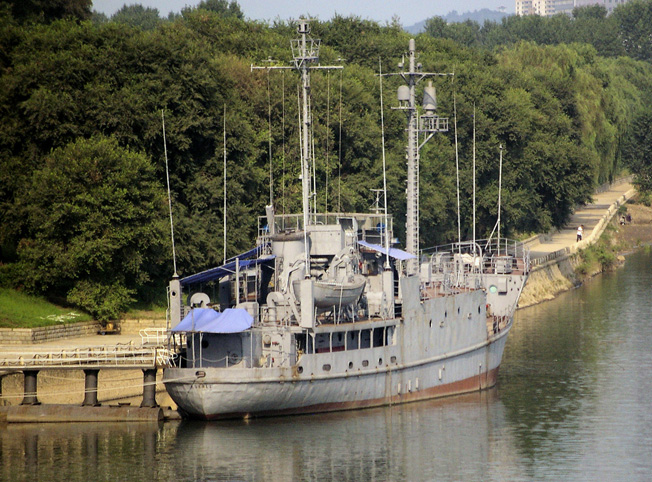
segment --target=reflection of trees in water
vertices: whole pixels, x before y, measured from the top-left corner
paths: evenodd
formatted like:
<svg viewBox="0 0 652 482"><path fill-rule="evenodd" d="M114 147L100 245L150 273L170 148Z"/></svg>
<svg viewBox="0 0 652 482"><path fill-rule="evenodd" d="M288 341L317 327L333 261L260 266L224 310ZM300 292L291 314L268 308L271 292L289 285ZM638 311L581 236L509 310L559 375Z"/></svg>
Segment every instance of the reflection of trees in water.
<svg viewBox="0 0 652 482"><path fill-rule="evenodd" d="M554 300L519 311L507 344L499 381L500 397L505 406L508 422L518 440L517 446L527 460L557 455L559 451L574 450L564 441L576 435L585 421L596 410L596 400L602 396L601 381L610 365L609 360L619 348L619 342L627 328L622 323L627 306L623 301L632 287L626 283L628 272L620 271L599 276L578 289L563 294Z"/></svg>
<svg viewBox="0 0 652 482"><path fill-rule="evenodd" d="M0 430L0 480L23 481L46 480L50 481L133 480L152 480L156 470L154 462L160 443L164 442L166 431L160 424L139 423L133 424L97 424L86 423L82 424L10 424Z"/></svg>

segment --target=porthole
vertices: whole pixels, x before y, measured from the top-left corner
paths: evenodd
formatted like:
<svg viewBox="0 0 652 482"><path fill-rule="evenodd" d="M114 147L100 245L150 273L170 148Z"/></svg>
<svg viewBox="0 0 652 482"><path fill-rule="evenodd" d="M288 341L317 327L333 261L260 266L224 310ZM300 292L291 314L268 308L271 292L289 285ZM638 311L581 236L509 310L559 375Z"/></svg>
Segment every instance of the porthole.
<svg viewBox="0 0 652 482"><path fill-rule="evenodd" d="M478 314L481 314L481 306L478 306Z"/></svg>
<svg viewBox="0 0 652 482"><path fill-rule="evenodd" d="M460 307L458 307L457 312L459 315L460 313Z"/></svg>
<svg viewBox="0 0 652 482"><path fill-rule="evenodd" d="M381 358L379 358L378 363L379 366L382 366L383 362L383 359Z"/></svg>
<svg viewBox="0 0 652 482"><path fill-rule="evenodd" d="M445 315L444 313L445 319L447 316L447 311L445 311Z"/></svg>
<svg viewBox="0 0 652 482"><path fill-rule="evenodd" d="M369 363L368 360L363 360L362 362L362 366L364 367L368 367Z"/></svg>
<svg viewBox="0 0 652 482"><path fill-rule="evenodd" d="M325 371L330 371L331 369L331 365L329 364L324 364L322 368Z"/></svg>
<svg viewBox="0 0 652 482"><path fill-rule="evenodd" d="M301 366L300 365L297 369L297 371L299 374L303 373L303 367Z"/></svg>
<svg viewBox="0 0 652 482"><path fill-rule="evenodd" d="M432 327L432 320L430 320L429 323L429 327Z"/></svg>
<svg viewBox="0 0 652 482"><path fill-rule="evenodd" d="M353 362L349 362L348 367L350 369L354 368L353 367Z"/></svg>
<svg viewBox="0 0 652 482"><path fill-rule="evenodd" d="M390 361L392 363L396 363L396 356L391 356Z"/></svg>

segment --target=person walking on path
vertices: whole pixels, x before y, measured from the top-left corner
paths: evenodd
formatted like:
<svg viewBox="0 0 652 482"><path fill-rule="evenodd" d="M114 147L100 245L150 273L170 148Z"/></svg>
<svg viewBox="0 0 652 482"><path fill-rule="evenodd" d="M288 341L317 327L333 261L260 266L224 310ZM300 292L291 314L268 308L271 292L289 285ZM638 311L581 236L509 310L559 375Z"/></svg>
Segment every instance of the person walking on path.
<svg viewBox="0 0 652 482"><path fill-rule="evenodd" d="M580 225L577 229L577 237L576 242L580 242L583 238L583 225Z"/></svg>

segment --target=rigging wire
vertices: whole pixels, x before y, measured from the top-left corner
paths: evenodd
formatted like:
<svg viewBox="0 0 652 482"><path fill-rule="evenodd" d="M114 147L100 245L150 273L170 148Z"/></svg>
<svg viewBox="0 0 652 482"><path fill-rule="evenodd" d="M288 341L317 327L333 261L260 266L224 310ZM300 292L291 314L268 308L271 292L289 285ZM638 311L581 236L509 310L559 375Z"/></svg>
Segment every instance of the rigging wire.
<svg viewBox="0 0 652 482"><path fill-rule="evenodd" d="M282 74L282 139L283 139L282 143L283 147L282 156L282 213L285 214L285 185L286 181L285 176L285 158L286 154L285 137L285 72L283 69Z"/></svg>
<svg viewBox="0 0 652 482"><path fill-rule="evenodd" d="M170 217L171 239L172 246L173 268L174 272L173 277L177 278L178 276L177 272L176 257L174 236L173 217L171 199L171 195L169 175L168 158L167 154L166 139L165 123L164 116L164 111L162 108L162 125L164 145L165 162L166 170L167 192L168 196L169 212Z"/></svg>
<svg viewBox="0 0 652 482"><path fill-rule="evenodd" d="M382 74L382 66L380 56L379 59L379 75L380 97L381 121L382 154L383 170L383 182L384 204L384 241L386 253L385 260L385 269L389 269L390 265L389 260L389 241L388 218L387 191L386 160L385 140L384 119L383 97Z"/></svg>
<svg viewBox="0 0 652 482"><path fill-rule="evenodd" d="M317 194L316 171L315 141L315 130L312 112L311 99L311 95L307 98L309 99L310 133L311 133L310 140L310 157L312 168L312 191L311 195L313 200L313 206L312 215L315 216L317 212Z"/></svg>
<svg viewBox="0 0 652 482"><path fill-rule="evenodd" d="M458 141L457 122L456 99L456 94L455 89L453 94L454 106L454 119L455 141L456 172L457 196L457 213L458 235L458 243L461 243L461 225L460 202L460 187L459 164L459 156ZM457 244L459 248L461 254L461 244Z"/></svg>
<svg viewBox="0 0 652 482"><path fill-rule="evenodd" d="M298 132L299 136L300 163L301 168L299 178L303 183L304 170L304 155L302 147L303 143L303 128L301 116L301 89L300 85L297 85L297 105L298 107L297 114L299 126Z"/></svg>
<svg viewBox="0 0 652 482"><path fill-rule="evenodd" d="M327 70L327 104L326 135L326 153L325 160L326 164L325 185L325 205L324 209L325 213L328 213L328 193L329 171L329 154L330 124L330 72L331 71Z"/></svg>
<svg viewBox="0 0 652 482"><path fill-rule="evenodd" d="M500 245L501 239L500 240L501 217L501 202L502 180L502 175L503 153L503 146L501 142L500 147L499 172L499 184L498 203L497 226L497 235L498 255L500 255Z"/></svg>
<svg viewBox="0 0 652 482"><path fill-rule="evenodd" d="M226 136L226 104L224 104L223 127L223 263L226 264L227 256L227 190L227 159Z"/></svg>
<svg viewBox="0 0 652 482"><path fill-rule="evenodd" d="M341 177L342 155L342 96L343 74L342 69L340 72L340 88L339 111L339 143L338 166L338 212L341 212Z"/></svg>
<svg viewBox="0 0 652 482"><path fill-rule="evenodd" d="M267 69L267 86L268 108L268 129L269 133L268 146L269 170L270 198L269 206L273 206L273 174L272 151L272 134L271 111L271 105L270 82L270 71L271 70Z"/></svg>
<svg viewBox="0 0 652 482"><path fill-rule="evenodd" d="M473 167L472 171L473 175L473 246L474 254L475 256L476 245L475 247L476 239L476 107L474 101L473 110Z"/></svg>

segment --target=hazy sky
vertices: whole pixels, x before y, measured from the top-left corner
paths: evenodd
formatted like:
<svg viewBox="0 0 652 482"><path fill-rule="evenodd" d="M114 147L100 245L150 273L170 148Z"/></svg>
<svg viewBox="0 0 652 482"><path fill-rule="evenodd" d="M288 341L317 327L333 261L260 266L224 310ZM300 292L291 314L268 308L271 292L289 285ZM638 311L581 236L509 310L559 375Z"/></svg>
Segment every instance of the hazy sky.
<svg viewBox="0 0 652 482"><path fill-rule="evenodd" d="M390 21L394 15L399 16L402 26L409 26L436 15L445 15L454 9L461 13L487 8L496 10L503 5L509 13L514 13L514 0L507 0L382 0L237 0L246 18L258 20L272 20L278 17L284 20L297 18L303 14L324 20L330 19L335 13L346 16L353 15L383 23ZM200 0L93 0L93 9L111 16L125 4L140 4L144 6L157 8L162 16L166 16L170 11L179 12L183 7L197 5Z"/></svg>

